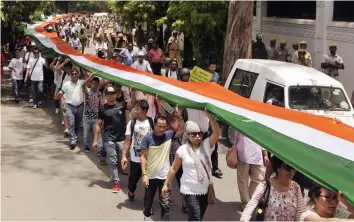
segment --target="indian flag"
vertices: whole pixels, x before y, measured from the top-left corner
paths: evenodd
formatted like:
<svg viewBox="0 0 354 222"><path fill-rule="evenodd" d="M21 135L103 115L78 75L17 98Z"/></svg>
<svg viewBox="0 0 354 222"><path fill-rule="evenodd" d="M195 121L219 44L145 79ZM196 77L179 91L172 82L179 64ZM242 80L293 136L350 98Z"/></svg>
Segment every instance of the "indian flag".
<svg viewBox="0 0 354 222"><path fill-rule="evenodd" d="M214 83L186 83L140 71L111 60L102 60L93 55L82 54L78 51L71 48L69 44L57 37L57 33L49 33L44 30L45 26L58 19L58 17L48 22L43 22L25 27L25 32L33 37L42 54L47 57L52 57L60 55L70 58L77 65L95 73L99 76L126 86L155 95L169 102L185 107L197 109L206 109L222 121L233 127L290 165L316 182L324 186L337 191L342 191L343 195L354 205L354 129L342 123L337 123L329 118L294 111L246 99Z"/></svg>

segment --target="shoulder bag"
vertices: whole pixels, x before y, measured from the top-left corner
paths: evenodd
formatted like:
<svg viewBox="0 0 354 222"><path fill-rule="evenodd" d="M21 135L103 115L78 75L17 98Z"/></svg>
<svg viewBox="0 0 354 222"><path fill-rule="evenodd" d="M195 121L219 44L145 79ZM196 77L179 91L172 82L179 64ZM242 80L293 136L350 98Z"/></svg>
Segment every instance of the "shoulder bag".
<svg viewBox="0 0 354 222"><path fill-rule="evenodd" d="M250 221L264 221L264 218L265 210L267 207L269 199L270 191L270 181L268 180L266 180L266 188L262 197L259 201L259 202L255 209L253 213Z"/></svg>
<svg viewBox="0 0 354 222"><path fill-rule="evenodd" d="M236 133L237 139L235 143L232 147L232 148L227 151L226 158L226 162L228 167L232 169L236 169L237 168L238 158L237 147L239 140L239 133Z"/></svg>
<svg viewBox="0 0 354 222"><path fill-rule="evenodd" d="M208 171L206 166L204 162L203 162L199 156L198 156L203 167L206 172L209 182L208 193L208 204L211 205L215 203L215 199L216 199L214 187L212 183L211 184L211 179L209 171ZM202 146L201 149L204 149Z"/></svg>
<svg viewBox="0 0 354 222"><path fill-rule="evenodd" d="M31 76L33 72L40 57L39 57L35 63L32 69L28 78L31 78Z"/></svg>
<svg viewBox="0 0 354 222"><path fill-rule="evenodd" d="M58 90L55 94L53 98L55 100L59 100L60 98L60 92L62 88L64 80L66 76L66 72L63 71L62 80L60 86Z"/></svg>

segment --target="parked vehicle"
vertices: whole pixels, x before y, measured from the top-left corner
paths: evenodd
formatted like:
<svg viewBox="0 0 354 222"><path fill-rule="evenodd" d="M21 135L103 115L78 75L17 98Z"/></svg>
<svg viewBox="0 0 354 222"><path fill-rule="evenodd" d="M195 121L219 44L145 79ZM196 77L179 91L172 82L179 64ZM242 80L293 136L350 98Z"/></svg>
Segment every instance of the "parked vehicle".
<svg viewBox="0 0 354 222"><path fill-rule="evenodd" d="M353 108L342 84L336 80L317 70L312 68L284 62L269 60L245 59L239 59L236 62L229 75L224 87L246 98L265 103L274 96L274 89L277 88L283 91L283 100L281 106L285 108L328 117L338 119L349 126L354 127L354 113ZM235 130L228 126L228 140L232 145L235 141Z"/></svg>

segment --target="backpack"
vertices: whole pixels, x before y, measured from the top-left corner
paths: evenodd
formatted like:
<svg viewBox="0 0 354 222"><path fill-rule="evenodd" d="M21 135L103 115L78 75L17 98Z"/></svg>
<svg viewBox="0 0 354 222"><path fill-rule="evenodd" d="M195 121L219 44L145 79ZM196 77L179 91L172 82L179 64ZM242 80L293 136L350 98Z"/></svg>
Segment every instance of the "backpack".
<svg viewBox="0 0 354 222"><path fill-rule="evenodd" d="M135 133L134 132L134 130L137 118L135 118L131 120L131 127L130 125L131 129L131 134ZM148 120L150 125L151 129L154 130L154 123L152 118L151 117L147 117Z"/></svg>

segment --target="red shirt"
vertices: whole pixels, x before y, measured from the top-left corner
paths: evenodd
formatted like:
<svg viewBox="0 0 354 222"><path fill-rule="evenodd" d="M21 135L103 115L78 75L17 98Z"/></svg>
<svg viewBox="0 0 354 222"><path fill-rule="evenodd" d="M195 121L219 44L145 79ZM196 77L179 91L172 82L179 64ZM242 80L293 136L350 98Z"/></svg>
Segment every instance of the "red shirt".
<svg viewBox="0 0 354 222"><path fill-rule="evenodd" d="M5 61L6 63L6 59L4 55L4 54L1 54L1 75L3 75L3 68Z"/></svg>
<svg viewBox="0 0 354 222"><path fill-rule="evenodd" d="M163 51L159 48L157 49L151 49L148 55L149 61L155 63L162 63L164 59L164 55Z"/></svg>

